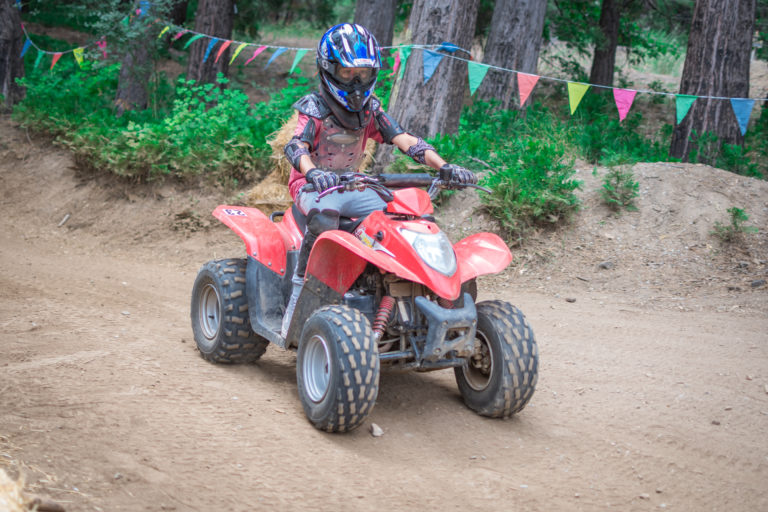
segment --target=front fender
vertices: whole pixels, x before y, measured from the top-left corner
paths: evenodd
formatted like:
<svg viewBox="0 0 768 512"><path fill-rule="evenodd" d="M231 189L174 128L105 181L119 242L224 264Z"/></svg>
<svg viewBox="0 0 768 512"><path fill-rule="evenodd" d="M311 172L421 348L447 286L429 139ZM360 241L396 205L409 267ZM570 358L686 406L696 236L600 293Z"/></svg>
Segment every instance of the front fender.
<svg viewBox="0 0 768 512"><path fill-rule="evenodd" d="M256 208L241 207L237 206L220 205L213 211L213 215L237 234L245 242L247 254L263 264L270 270L282 276L286 273L286 249L283 237L277 227L266 215Z"/></svg>
<svg viewBox="0 0 768 512"><path fill-rule="evenodd" d="M481 275L496 273L507 267L512 260L512 254L504 241L497 235L490 233L478 233L461 240L453 246L457 257L460 277L462 283Z"/></svg>

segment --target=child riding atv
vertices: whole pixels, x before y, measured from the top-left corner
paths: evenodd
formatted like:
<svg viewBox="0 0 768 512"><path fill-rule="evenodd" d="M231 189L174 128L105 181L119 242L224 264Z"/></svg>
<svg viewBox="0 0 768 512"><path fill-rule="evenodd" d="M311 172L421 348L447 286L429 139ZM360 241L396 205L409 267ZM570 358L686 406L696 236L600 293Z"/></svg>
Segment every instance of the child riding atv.
<svg viewBox="0 0 768 512"><path fill-rule="evenodd" d="M336 191L318 198L327 189L338 186L341 173L357 172L363 159L367 140L372 139L380 143L393 144L418 163L438 170L452 182L461 185L478 183L474 173L457 165L447 164L437 153L433 147L422 139L408 133L381 108L381 103L373 94L381 64L380 49L373 35L361 25L344 23L334 26L323 35L317 47L317 63L320 80L319 90L304 97L293 106L300 112L293 137L284 148L285 154L292 167L289 180L289 188L292 199L306 219L306 228L293 277L293 289L282 323L282 337L286 336L297 301L303 287L308 258L319 235L325 231L338 229L340 217L359 218L386 207L386 202L371 188L346 192ZM308 182L314 187L304 187Z"/></svg>

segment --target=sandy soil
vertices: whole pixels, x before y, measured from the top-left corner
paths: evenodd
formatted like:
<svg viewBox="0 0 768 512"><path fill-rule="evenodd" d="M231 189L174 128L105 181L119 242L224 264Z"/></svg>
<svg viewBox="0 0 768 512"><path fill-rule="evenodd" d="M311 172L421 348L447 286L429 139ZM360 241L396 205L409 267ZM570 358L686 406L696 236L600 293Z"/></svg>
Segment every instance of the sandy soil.
<svg viewBox="0 0 768 512"><path fill-rule="evenodd" d="M208 215L227 195L171 187L139 188L77 174L67 153L16 129L3 117L0 128L0 470L26 477L26 491L58 502L68 510L493 510L766 510L768 504L768 288L758 282L766 277L766 235L754 236L735 249L724 250L708 232L731 205L743 207L763 230L768 223L768 185L702 166L640 165L634 168L642 187L638 211L613 217L597 200L598 177L583 167L585 209L566 230L541 233L516 253L516 263L501 275L482 280L480 298L504 298L521 307L535 330L541 353L540 381L530 405L509 421L485 420L463 406L451 372L383 374L378 404L364 427L344 436L317 432L305 419L296 392L294 354L271 347L258 363L241 367L207 364L196 351L189 323L189 293L198 268L209 258L243 255L240 240ZM452 236L490 223L474 210L475 198L459 196L441 217ZM384 428L383 438L368 434L371 421Z"/></svg>

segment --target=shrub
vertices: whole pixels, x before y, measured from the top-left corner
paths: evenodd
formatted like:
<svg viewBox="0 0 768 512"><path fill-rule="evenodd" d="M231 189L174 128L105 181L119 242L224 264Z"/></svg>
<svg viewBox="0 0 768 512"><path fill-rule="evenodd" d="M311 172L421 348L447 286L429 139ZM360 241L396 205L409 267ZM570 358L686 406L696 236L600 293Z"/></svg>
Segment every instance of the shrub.
<svg viewBox="0 0 768 512"><path fill-rule="evenodd" d="M715 222L713 234L724 243L732 243L739 240L747 233L755 233L759 230L755 227L743 225L748 221L749 217L743 209L735 207L731 207L727 211L729 215L729 223L724 225L719 222Z"/></svg>
<svg viewBox="0 0 768 512"><path fill-rule="evenodd" d="M606 203L610 207L616 211L625 208L632 210L636 209L633 203L634 198L638 196L639 184L634 178L632 171L624 170L619 166L615 166L608 171L604 177L601 192L601 196Z"/></svg>

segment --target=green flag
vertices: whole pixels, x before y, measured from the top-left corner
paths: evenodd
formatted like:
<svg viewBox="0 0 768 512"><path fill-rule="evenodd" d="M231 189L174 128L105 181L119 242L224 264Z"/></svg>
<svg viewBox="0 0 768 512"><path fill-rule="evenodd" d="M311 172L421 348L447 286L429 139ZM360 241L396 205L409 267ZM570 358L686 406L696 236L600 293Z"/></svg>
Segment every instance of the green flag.
<svg viewBox="0 0 768 512"><path fill-rule="evenodd" d="M481 84L488 71L489 67L488 65L471 61L468 64L468 76L469 80L470 94L473 95Z"/></svg>
<svg viewBox="0 0 768 512"><path fill-rule="evenodd" d="M689 95L678 94L676 97L676 123L678 124L684 119L697 97L698 96L693 95Z"/></svg>
<svg viewBox="0 0 768 512"><path fill-rule="evenodd" d="M307 49L299 49L301 50L297 50L293 63L290 69L289 74L292 74L294 70L300 61L303 57L308 51Z"/></svg>

